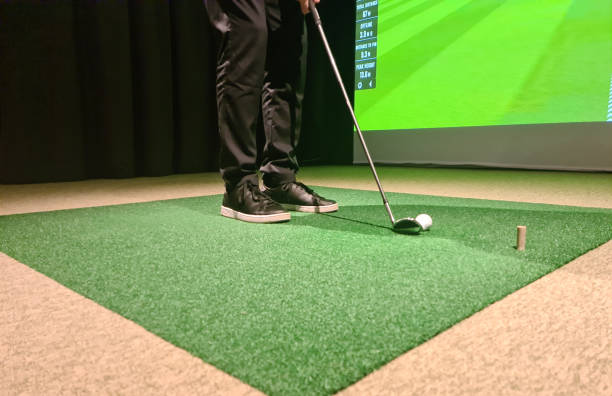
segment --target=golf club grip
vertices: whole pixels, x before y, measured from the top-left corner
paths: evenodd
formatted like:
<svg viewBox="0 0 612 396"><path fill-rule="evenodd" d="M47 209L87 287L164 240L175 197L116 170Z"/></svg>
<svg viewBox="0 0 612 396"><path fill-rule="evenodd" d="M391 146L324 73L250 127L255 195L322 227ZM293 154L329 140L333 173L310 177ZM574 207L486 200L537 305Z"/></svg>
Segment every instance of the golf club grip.
<svg viewBox="0 0 612 396"><path fill-rule="evenodd" d="M320 17L314 1L312 0L308 0L309 6L310 11L313 17L314 21L316 25L320 25L321 23Z"/></svg>
<svg viewBox="0 0 612 396"><path fill-rule="evenodd" d="M314 1L310 0L309 5L315 23L319 32L332 67L334 73L343 95L347 106L349 110L359 137L360 141L365 153L367 160L376 182L384 204L393 225L395 220L390 208L385 194L376 171L375 167L359 125L349 98L344 84L327 39L317 10Z"/></svg>

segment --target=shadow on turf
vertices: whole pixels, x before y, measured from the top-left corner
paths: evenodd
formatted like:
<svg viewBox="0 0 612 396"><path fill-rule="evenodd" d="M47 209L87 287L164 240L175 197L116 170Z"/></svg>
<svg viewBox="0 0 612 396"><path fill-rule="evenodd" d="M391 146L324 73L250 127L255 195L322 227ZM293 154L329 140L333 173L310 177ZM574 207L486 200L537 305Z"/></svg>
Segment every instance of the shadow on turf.
<svg viewBox="0 0 612 396"><path fill-rule="evenodd" d="M433 225L431 230L420 234L423 240L435 238L462 244L474 249L484 250L511 256L518 256L531 261L553 262L559 264L565 263L612 238L612 211L601 209L558 207L551 205L522 204L491 201L457 200L455 205L420 202L416 204L391 204L392 211L397 218L413 217L421 213L427 213L433 217ZM369 205L341 206L338 212L326 214L302 214L293 216L291 221L279 227L294 227L307 226L317 229L352 233L361 235L402 238L408 242L417 236L399 234L392 231L390 221L382 204ZM214 215L220 216L217 211L218 197L197 198L174 200L170 204L192 210L196 213L202 213L202 200L215 200ZM522 252L515 250L517 225L526 225L528 229L526 250ZM572 252L572 248L577 244L585 246ZM427 197L435 202L443 198ZM497 205L491 208L486 205Z"/></svg>
<svg viewBox="0 0 612 396"><path fill-rule="evenodd" d="M307 226L336 231L352 232L370 235L394 235L389 218L386 215L384 207L380 205L368 205L364 206L341 206L338 212L308 215L309 216L293 216L290 225ZM416 207L408 206L414 211ZM408 211L403 208L402 213Z"/></svg>
<svg viewBox="0 0 612 396"><path fill-rule="evenodd" d="M552 210L549 206L532 210L518 209L424 205L393 205L392 210L398 218L415 216L420 213L429 213L433 219L433 225L430 231L419 233L419 237L442 239L467 246L474 249L494 252L510 256L520 256L525 259L544 262L550 261L560 264L565 263L578 256L571 256L574 245L597 246L611 239L612 233L609 226L612 213L607 214L591 212ZM414 235L404 235L393 232L388 218L382 205L367 205L363 206L342 206L336 213L294 216L288 226L308 226L326 230L357 233L366 235L408 238L414 238ZM526 225L528 229L527 250L522 252L516 250L516 225ZM576 235L589 235L589 240L581 241ZM579 255L589 250L577 250Z"/></svg>

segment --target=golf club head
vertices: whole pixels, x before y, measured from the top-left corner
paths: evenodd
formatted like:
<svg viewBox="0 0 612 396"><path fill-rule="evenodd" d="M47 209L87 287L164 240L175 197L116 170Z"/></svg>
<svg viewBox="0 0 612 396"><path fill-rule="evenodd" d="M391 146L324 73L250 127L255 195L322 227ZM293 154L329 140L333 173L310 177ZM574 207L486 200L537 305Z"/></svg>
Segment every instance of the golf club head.
<svg viewBox="0 0 612 396"><path fill-rule="evenodd" d="M422 226L415 219L411 218L403 218L398 220L393 223L393 231L398 233L407 234L419 234L422 230Z"/></svg>

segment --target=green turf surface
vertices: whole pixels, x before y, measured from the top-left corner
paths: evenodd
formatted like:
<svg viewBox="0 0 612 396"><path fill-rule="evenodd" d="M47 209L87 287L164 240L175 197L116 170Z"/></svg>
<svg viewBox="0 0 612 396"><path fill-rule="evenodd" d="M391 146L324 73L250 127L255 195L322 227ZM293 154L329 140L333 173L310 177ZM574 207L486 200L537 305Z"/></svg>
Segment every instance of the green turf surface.
<svg viewBox="0 0 612 396"><path fill-rule="evenodd" d="M432 230L416 237L392 233L378 192L318 188L319 193L338 200L342 208L335 214L294 214L291 223L272 225L250 224L224 218L219 215L220 196L204 197L0 217L0 250L130 320L268 394L330 394L347 386L387 362L501 298L612 238L612 210L399 194L388 194L397 218L427 212L435 219ZM519 252L515 250L516 225L527 225L527 251Z"/></svg>
<svg viewBox="0 0 612 396"><path fill-rule="evenodd" d="M363 130L389 130L441 127L606 121L612 69L612 2L599 0L409 0L380 0L379 5L376 89L355 91L355 104L357 117Z"/></svg>

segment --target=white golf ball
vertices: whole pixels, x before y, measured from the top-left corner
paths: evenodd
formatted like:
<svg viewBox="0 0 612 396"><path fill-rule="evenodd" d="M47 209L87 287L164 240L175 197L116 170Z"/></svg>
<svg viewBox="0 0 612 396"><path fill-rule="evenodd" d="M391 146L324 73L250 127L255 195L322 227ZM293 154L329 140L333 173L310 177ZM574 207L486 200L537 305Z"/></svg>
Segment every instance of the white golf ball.
<svg viewBox="0 0 612 396"><path fill-rule="evenodd" d="M419 214L415 219L421 226L423 230L426 230L430 228L433 222L431 217L427 214Z"/></svg>

